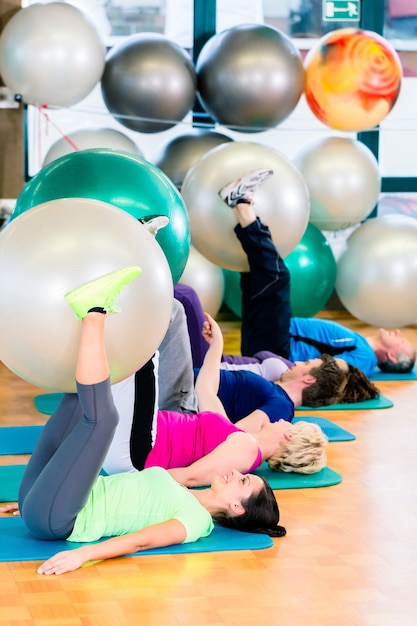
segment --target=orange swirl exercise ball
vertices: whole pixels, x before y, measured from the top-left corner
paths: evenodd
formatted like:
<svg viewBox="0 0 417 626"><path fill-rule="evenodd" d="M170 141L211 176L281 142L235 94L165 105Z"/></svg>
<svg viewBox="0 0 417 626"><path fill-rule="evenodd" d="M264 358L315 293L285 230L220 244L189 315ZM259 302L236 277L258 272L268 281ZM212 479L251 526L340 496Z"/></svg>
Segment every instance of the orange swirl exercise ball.
<svg viewBox="0 0 417 626"><path fill-rule="evenodd" d="M402 77L402 67L398 55L389 43L381 36L374 32L350 28L335 30L323 37L314 48L310 50L305 59L304 65L306 74L305 95L308 105L316 117L329 127L345 131L360 131L370 129L377 125L386 117L393 107L399 95Z"/></svg>

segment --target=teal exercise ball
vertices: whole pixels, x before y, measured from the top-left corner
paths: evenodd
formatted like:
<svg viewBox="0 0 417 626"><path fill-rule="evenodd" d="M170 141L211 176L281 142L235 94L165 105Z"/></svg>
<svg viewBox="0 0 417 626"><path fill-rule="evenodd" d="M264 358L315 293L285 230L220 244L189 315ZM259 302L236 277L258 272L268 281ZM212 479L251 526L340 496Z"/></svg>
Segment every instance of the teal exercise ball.
<svg viewBox="0 0 417 626"><path fill-rule="evenodd" d="M56 391L75 392L75 372L81 325L63 297L69 290L109 272L131 265L139 265L143 271L140 276L124 288L117 300L122 313L110 316L106 323L105 341L112 383L122 380L142 366L153 354L165 335L170 320L173 297L173 288L170 270L165 256L152 235L132 216L112 205L86 198L61 198L37 206L21 214L0 232L0 326L5 330L0 337L0 360L14 373L34 385Z"/></svg>
<svg viewBox="0 0 417 626"><path fill-rule="evenodd" d="M241 300L242 294L240 286L240 273L235 271L222 268L224 280L224 295L223 302L237 317L241 318L242 314L242 309Z"/></svg>
<svg viewBox="0 0 417 626"><path fill-rule="evenodd" d="M170 220L169 224L157 234L157 240L165 254L171 270L173 281L177 282L184 269L188 257L190 245L190 235L187 212L181 196L175 186L163 172L138 155L106 148L98 148L89 150L81 150L59 158L41 170L26 184L17 200L12 219L35 206L59 198L89 198L111 204L125 211L137 219L155 214L167 215Z"/></svg>
<svg viewBox="0 0 417 626"><path fill-rule="evenodd" d="M337 265L330 245L320 230L310 222L301 240L289 255L285 258L285 262L290 272L291 279L290 288L290 299L293 317L312 317L324 307L329 299L335 287L337 272Z"/></svg>
<svg viewBox="0 0 417 626"><path fill-rule="evenodd" d="M293 317L312 317L322 309L329 299L335 287L337 272L337 265L330 245L325 237L317 227L310 222L301 240L284 260L290 272L291 279L290 288L290 299ZM228 270L223 270L225 282L224 302L233 313L240 317L242 311L241 302L240 273Z"/></svg>

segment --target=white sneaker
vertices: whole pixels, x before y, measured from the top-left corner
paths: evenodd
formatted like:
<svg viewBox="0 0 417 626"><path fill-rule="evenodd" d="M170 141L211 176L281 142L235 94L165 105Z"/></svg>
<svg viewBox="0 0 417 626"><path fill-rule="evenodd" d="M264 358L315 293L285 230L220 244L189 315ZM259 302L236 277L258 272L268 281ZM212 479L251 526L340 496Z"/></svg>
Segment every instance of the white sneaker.
<svg viewBox="0 0 417 626"><path fill-rule="evenodd" d="M219 195L222 199L229 207L233 208L240 202L251 203L253 195L257 188L267 179L273 174L273 170L263 169L257 169L259 170L254 170L228 184L219 191Z"/></svg>
<svg viewBox="0 0 417 626"><path fill-rule="evenodd" d="M168 225L170 220L167 216L163 215L152 215L147 217L139 218L139 220L144 226L149 233L156 236L157 232Z"/></svg>

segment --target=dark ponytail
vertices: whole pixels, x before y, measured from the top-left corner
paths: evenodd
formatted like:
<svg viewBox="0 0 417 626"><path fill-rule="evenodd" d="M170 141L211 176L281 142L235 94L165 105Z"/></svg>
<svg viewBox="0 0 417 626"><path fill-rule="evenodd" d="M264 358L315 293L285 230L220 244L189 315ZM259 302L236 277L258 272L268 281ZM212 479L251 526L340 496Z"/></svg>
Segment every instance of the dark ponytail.
<svg viewBox="0 0 417 626"><path fill-rule="evenodd" d="M259 493L253 494L246 500L241 502L246 511L243 514L234 516L219 516L215 518L217 522L224 526L240 531L267 534L272 537L280 537L285 535L286 531L284 527L278 525L280 515L277 502L273 492L270 486L264 478L262 479L264 485Z"/></svg>

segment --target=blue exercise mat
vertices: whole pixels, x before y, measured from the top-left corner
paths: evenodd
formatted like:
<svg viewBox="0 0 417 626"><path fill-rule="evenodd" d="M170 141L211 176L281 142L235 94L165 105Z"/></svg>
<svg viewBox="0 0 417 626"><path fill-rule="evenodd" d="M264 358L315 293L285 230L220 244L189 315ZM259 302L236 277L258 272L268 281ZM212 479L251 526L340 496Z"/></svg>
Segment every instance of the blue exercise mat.
<svg viewBox="0 0 417 626"><path fill-rule="evenodd" d="M32 426L20 426L0 427L0 455L31 454L33 451L42 430L43 426Z"/></svg>
<svg viewBox="0 0 417 626"><path fill-rule="evenodd" d="M50 415L54 412L57 407L63 396L63 393L57 392L51 392L53 393L40 394L34 397L34 402L36 407L39 412Z"/></svg>
<svg viewBox="0 0 417 626"><path fill-rule="evenodd" d="M16 502L18 498L18 492L23 475L26 468L26 464L17 464L13 465L8 465L0 466L0 502ZM105 474L103 471L101 473Z"/></svg>
<svg viewBox="0 0 417 626"><path fill-rule="evenodd" d="M263 463L254 473L261 475L268 481L272 488L277 490L284 489L325 487L334 485L340 483L342 479L341 475L329 468L325 468L319 472L309 475L305 475L297 473L291 473L275 472L269 469L267 463ZM13 502L17 501L19 488L26 465L22 464L14 465L0 466L0 502Z"/></svg>
<svg viewBox="0 0 417 626"><path fill-rule="evenodd" d="M361 402L340 404L334 404L329 406L309 407L300 406L296 409L303 410L344 410L353 409L357 410L370 409L383 409L393 407L393 402L385 396L381 395L374 399ZM51 393L49 394L40 394L34 398L35 406L41 413L52 414L60 401L62 397L62 393Z"/></svg>
<svg viewBox="0 0 417 626"><path fill-rule="evenodd" d="M417 366L414 366L411 372L407 373L386 373L382 372L379 368L376 368L369 378L372 381L396 381L413 380L417 380Z"/></svg>
<svg viewBox="0 0 417 626"><path fill-rule="evenodd" d="M44 541L34 538L26 529L20 517L8 517L0 518L0 561L4 562L21 561L44 561L60 551L76 548L85 544L74 543L65 541ZM176 545L134 553L135 556L170 554L186 554L206 552L244 550L253 550L269 548L273 546L273 540L267 535L241 532L216 525L213 531L209 536L192 543Z"/></svg>
<svg viewBox="0 0 417 626"><path fill-rule="evenodd" d="M356 439L355 435L343 428L337 424L325 418L317 416L295 416L292 423L296 423L300 421L304 421L314 423L318 425L323 431L327 437L330 443L331 442L351 441Z"/></svg>
<svg viewBox="0 0 417 626"><path fill-rule="evenodd" d="M31 454L33 451L42 430L43 426L12 426L10 427L0 427L0 455ZM294 417L294 424L298 421L308 421L319 425L330 441L350 441L356 438L353 434L327 419L319 416Z"/></svg>
<svg viewBox="0 0 417 626"><path fill-rule="evenodd" d="M16 502L18 497L18 492L22 477L26 467L26 465L21 464L15 465L0 466L0 502Z"/></svg>
<svg viewBox="0 0 417 626"><path fill-rule="evenodd" d="M340 403L327 406L312 407L302 406L295 407L298 410L312 411L339 410L354 410L383 409L390 408L395 404L390 399L383 395L376 397L378 398L352 403Z"/></svg>
<svg viewBox="0 0 417 626"><path fill-rule="evenodd" d="M276 472L269 469L268 465L265 461L260 467L256 469L253 473L265 478L273 490L308 488L316 488L333 486L342 482L342 475L327 467L313 474L308 474Z"/></svg>

